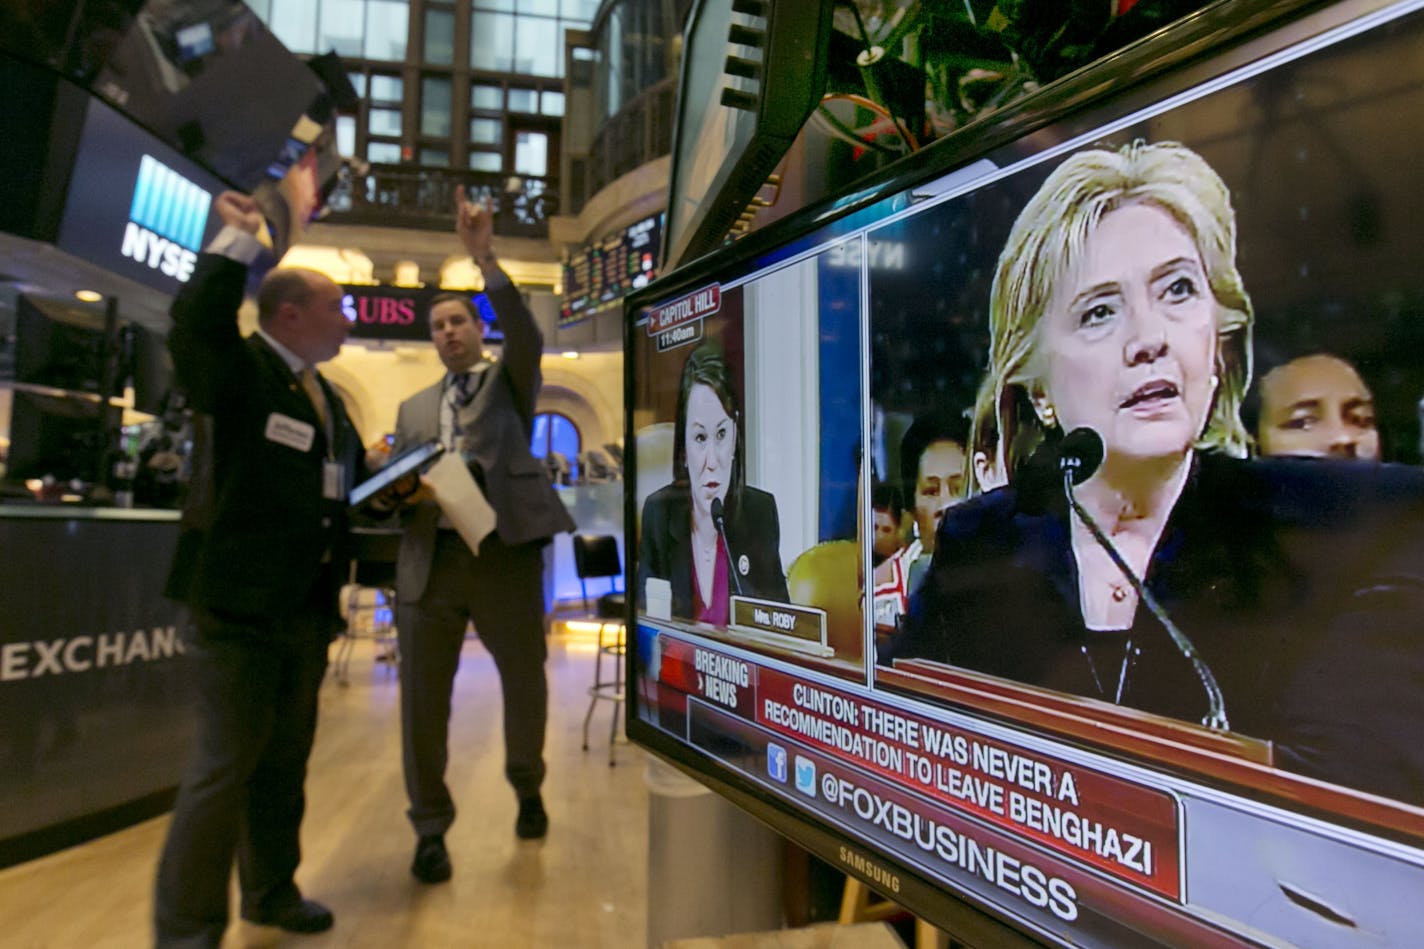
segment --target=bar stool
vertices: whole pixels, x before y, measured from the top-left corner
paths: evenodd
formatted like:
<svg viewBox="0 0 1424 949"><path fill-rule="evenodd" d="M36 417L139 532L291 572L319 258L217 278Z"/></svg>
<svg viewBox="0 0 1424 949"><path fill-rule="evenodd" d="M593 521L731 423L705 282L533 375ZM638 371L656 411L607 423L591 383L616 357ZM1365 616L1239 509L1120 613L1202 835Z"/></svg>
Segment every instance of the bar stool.
<svg viewBox="0 0 1424 949"><path fill-rule="evenodd" d="M397 661L396 630L394 623L395 591L391 587L366 586L353 582L341 587L338 603L339 614L346 622L345 628L341 631L335 656L331 664L333 676L341 686L349 686L349 667L356 639L372 638L377 650L376 661L385 664L388 672L394 669Z"/></svg>
<svg viewBox="0 0 1424 949"><path fill-rule="evenodd" d="M623 570L615 536L609 535L592 535L580 534L573 537L574 560L583 593L585 611L589 609L587 579L606 578L610 580L610 590L597 598L595 614L599 625L593 685L589 688L590 702L583 724L583 750L589 750L588 731L595 709L600 701L613 702L613 712L610 725L609 766L615 765L614 750L621 709L625 698L624 674L626 595L617 589L617 578L622 576ZM611 659L613 668L611 677L605 677L603 666L605 655Z"/></svg>
<svg viewBox="0 0 1424 949"><path fill-rule="evenodd" d="M396 596L394 587L395 569L402 532L398 529L359 526L351 529L352 555L348 565L348 577L340 592L338 602L340 617L346 621L330 668L335 679L343 686L349 685L349 666L356 638L372 638L376 647L376 662L384 664L388 675L396 671L398 660L397 633L395 622Z"/></svg>

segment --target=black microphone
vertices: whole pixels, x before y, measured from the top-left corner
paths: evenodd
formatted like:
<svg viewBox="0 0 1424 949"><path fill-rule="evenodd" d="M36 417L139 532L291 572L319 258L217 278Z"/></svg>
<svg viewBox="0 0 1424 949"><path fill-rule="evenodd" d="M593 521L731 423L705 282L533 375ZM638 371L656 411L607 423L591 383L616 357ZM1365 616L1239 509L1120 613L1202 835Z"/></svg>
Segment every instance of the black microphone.
<svg viewBox="0 0 1424 949"><path fill-rule="evenodd" d="M1104 459L1104 445L1099 435L1090 428L1080 427L1067 434L1058 444L1058 465L1061 472L1071 475L1072 486L1080 485L1094 474Z"/></svg>
<svg viewBox="0 0 1424 949"><path fill-rule="evenodd" d="M729 574L732 578L738 596L743 595L738 574L735 565L732 561L730 545L726 538L724 521L723 504L721 499L714 497L711 502L710 511L714 524L727 556Z"/></svg>
<svg viewBox="0 0 1424 949"><path fill-rule="evenodd" d="M1103 548L1143 602L1164 627L1180 652L1192 663L1207 693L1209 708L1201 724L1216 730L1230 730L1224 707L1224 698L1212 672L1193 644L1173 622L1142 582L1134 573L1096 522L1077 500L1073 488L1090 478L1104 460L1104 447L1101 437L1092 428L1080 427L1067 434L1058 446L1059 464L1065 495L1071 508L1080 518L1098 544Z"/></svg>

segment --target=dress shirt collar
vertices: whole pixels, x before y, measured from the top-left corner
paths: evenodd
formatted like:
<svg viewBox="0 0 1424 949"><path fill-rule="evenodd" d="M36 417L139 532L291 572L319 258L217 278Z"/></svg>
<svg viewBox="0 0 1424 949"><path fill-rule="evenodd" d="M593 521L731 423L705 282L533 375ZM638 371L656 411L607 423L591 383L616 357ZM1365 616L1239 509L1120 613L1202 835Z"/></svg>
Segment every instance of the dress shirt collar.
<svg viewBox="0 0 1424 949"><path fill-rule="evenodd" d="M298 376L302 370L309 367L306 362L283 345L259 326L256 330L263 340L269 344L293 373Z"/></svg>
<svg viewBox="0 0 1424 949"><path fill-rule="evenodd" d="M443 385L446 392L453 389L457 391L460 378L467 375L476 380L480 374L488 370L493 363L489 360L483 358L466 370L459 372L453 372L447 371Z"/></svg>

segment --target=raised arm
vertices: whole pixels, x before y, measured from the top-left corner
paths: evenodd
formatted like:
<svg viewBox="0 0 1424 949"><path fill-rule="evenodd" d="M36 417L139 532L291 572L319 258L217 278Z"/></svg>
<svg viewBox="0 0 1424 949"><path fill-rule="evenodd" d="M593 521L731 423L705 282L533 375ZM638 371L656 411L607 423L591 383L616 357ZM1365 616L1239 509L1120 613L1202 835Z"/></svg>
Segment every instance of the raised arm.
<svg viewBox="0 0 1424 949"><path fill-rule="evenodd" d="M225 227L200 257L191 279L181 288L170 309L174 324L168 338L177 380L196 410L213 414L231 395L234 372L247 356L238 328L237 315L243 297L249 261L260 248L256 236L264 221L252 197L228 190L219 195L214 206Z"/></svg>
<svg viewBox="0 0 1424 949"><path fill-rule="evenodd" d="M464 248L484 276L486 294L494 307L504 339L501 362L513 389L516 405L527 428L531 426L541 380L540 365L543 349L543 337L514 285L500 266L493 249L493 216L487 206L468 202L461 187L456 192L456 230Z"/></svg>

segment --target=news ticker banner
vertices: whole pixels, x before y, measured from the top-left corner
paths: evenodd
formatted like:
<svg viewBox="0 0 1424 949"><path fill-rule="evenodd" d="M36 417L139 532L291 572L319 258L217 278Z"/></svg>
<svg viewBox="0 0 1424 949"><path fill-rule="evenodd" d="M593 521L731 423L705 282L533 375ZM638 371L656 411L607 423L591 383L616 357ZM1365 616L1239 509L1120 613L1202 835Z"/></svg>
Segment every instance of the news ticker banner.
<svg viewBox="0 0 1424 949"><path fill-rule="evenodd" d="M559 320L559 327L572 325L618 305L626 294L647 285L657 274L658 257L661 238L661 213L638 221L619 233L573 252L563 264L563 303Z"/></svg>
<svg viewBox="0 0 1424 949"><path fill-rule="evenodd" d="M792 804L811 811L849 835L948 886L969 894L1040 931L1072 944L1090 946L1157 944L1200 947L1241 944L1215 923L1192 914L1175 903L1117 883L1104 874L1048 852L1018 834L1000 830L953 807L926 801L921 795L832 754L789 739L781 739L730 710L693 697L688 701L687 742ZM854 867L892 898L900 882L895 870L844 845L840 863Z"/></svg>
<svg viewBox="0 0 1424 949"><path fill-rule="evenodd" d="M1018 839L1032 840L1056 856L1101 871L1122 882L1182 904L1181 807L1175 795L1080 765L1027 751L963 726L953 726L841 689L819 684L698 644L663 635L659 677L663 683L723 710L726 715L755 726L769 744L785 737L807 746L840 766L851 766L906 797L912 838L925 830L919 821L930 812L967 816ZM775 752L768 751L765 770L755 777L764 784L785 784ZM826 798L815 795L799 803L839 816Z"/></svg>

